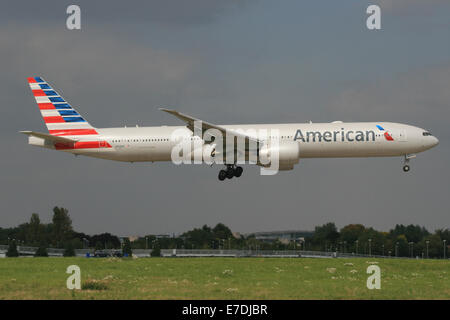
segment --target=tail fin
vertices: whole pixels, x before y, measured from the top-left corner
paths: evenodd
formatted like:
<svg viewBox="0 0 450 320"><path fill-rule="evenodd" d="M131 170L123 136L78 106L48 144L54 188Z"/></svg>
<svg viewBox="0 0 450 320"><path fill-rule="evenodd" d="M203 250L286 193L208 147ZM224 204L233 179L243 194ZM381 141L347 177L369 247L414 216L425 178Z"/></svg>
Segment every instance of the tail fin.
<svg viewBox="0 0 450 320"><path fill-rule="evenodd" d="M51 135L60 136L93 135L98 135L97 131L73 108L41 77L29 77L28 81L40 110L44 121Z"/></svg>

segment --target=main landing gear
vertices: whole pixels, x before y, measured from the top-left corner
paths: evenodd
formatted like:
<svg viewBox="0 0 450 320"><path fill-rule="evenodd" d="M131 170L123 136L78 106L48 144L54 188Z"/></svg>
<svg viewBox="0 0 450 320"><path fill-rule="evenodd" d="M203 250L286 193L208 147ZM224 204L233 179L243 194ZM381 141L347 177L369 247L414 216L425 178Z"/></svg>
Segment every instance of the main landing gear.
<svg viewBox="0 0 450 320"><path fill-rule="evenodd" d="M231 179L234 177L239 177L241 176L243 172L243 168L239 166L231 165L227 165L227 166L226 170L220 170L218 177L220 181L222 181L226 179L226 178Z"/></svg>
<svg viewBox="0 0 450 320"><path fill-rule="evenodd" d="M410 170L409 162L411 158L412 159L416 157L416 155L405 155L404 158L403 164L404 163L403 167L403 171L405 172L409 172Z"/></svg>

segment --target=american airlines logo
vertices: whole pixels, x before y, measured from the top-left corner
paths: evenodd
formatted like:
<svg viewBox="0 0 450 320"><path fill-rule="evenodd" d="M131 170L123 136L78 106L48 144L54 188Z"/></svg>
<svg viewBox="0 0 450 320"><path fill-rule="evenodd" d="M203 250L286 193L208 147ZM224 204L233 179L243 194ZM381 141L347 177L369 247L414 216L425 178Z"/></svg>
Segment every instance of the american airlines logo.
<svg viewBox="0 0 450 320"><path fill-rule="evenodd" d="M341 130L329 131L308 131L304 132L300 129L297 130L294 137L294 141L298 140L304 142L344 142L346 141L351 142L355 141L359 142L370 141L375 141L376 136L375 131L371 130L362 131L346 130L342 127ZM377 125L377 128L382 131L384 131L384 136L386 140L390 141L394 141L392 135L379 125Z"/></svg>
<svg viewBox="0 0 450 320"><path fill-rule="evenodd" d="M343 127L341 130L329 131L307 131L303 134L302 130L298 129L294 137L294 141L299 140L303 142L335 142L339 141L343 142L348 141L350 142L355 141L375 141L375 133L373 130L361 131L355 131L351 130L345 131Z"/></svg>
<svg viewBox="0 0 450 320"><path fill-rule="evenodd" d="M382 127L379 125L377 125L377 128L381 131L385 131L383 135L384 135L385 139L388 141L394 141L394 140L391 134Z"/></svg>

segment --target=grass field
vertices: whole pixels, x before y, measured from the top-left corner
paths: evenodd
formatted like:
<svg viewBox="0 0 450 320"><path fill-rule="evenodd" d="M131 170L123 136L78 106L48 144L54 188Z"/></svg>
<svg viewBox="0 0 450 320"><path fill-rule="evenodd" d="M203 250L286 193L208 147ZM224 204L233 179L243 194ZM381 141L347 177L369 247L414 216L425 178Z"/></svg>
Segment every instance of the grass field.
<svg viewBox="0 0 450 320"><path fill-rule="evenodd" d="M450 299L450 261L436 260L355 259L263 258L150 258L130 259L108 258L0 258L0 299ZM66 285L67 276L66 268L74 264L81 268L82 290L67 290ZM366 286L367 277L366 270L370 264L377 264L381 269L381 290L369 290Z"/></svg>

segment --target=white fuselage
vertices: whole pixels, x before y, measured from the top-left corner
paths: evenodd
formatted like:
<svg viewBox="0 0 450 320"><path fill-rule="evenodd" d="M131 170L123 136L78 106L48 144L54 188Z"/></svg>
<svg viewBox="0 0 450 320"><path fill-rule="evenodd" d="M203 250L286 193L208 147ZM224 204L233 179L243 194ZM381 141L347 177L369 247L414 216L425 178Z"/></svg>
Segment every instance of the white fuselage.
<svg viewBox="0 0 450 320"><path fill-rule="evenodd" d="M424 129L405 124L385 122L357 122L353 123L334 122L330 123L308 123L274 124L222 125L222 127L233 131L238 129L250 132L265 130L278 132L279 142L296 141L299 145L299 158L361 157L378 157L401 156L418 153L429 149L438 144L438 140ZM171 161L171 155L172 149L177 142L173 139L174 132L184 130L184 139L200 139L184 126L161 126L157 127L133 127L97 129L98 134L95 138L86 136L76 136L79 141L100 141L97 148L76 148L62 150L67 152L105 159L130 162L151 161ZM53 145L44 145L35 138L31 139L29 143L54 149Z"/></svg>

